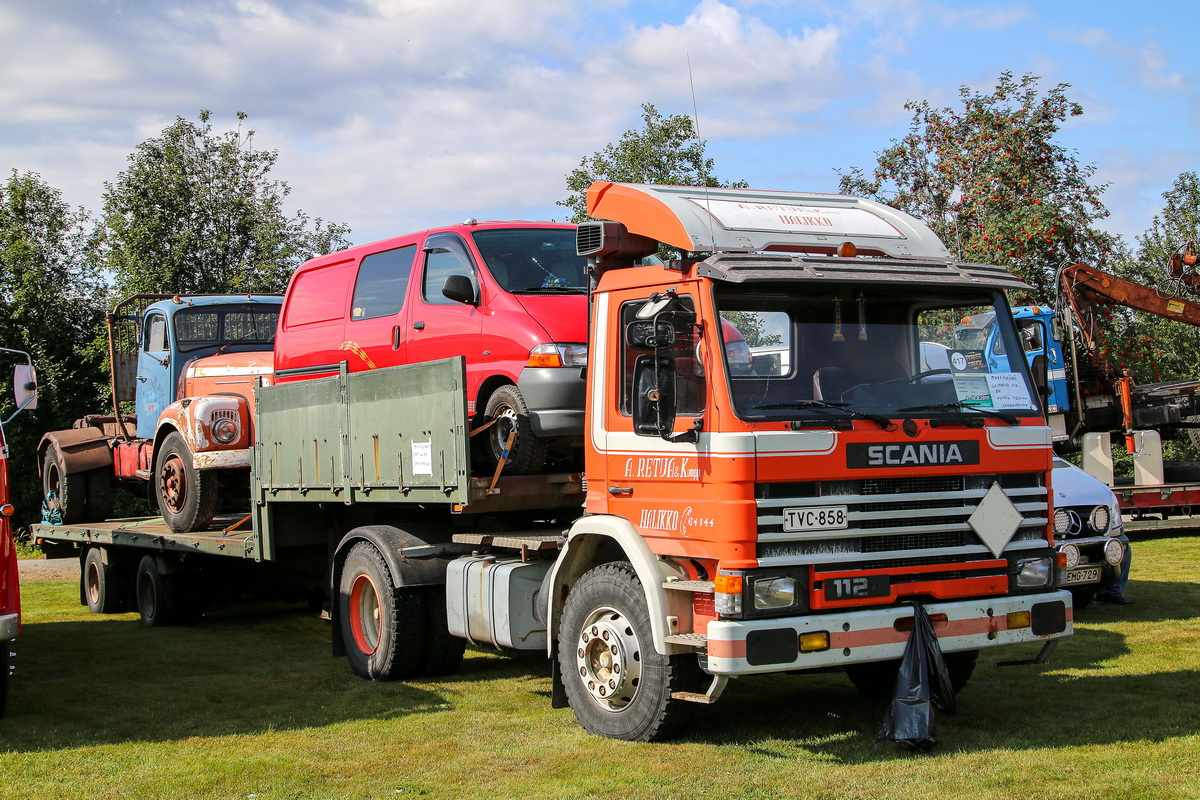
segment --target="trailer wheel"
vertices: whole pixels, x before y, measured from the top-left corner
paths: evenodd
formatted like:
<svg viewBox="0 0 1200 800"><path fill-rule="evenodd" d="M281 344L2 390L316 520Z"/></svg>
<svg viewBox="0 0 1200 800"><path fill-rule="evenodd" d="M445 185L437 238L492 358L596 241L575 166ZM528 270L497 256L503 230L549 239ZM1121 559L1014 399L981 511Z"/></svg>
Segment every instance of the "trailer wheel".
<svg viewBox="0 0 1200 800"><path fill-rule="evenodd" d="M162 574L158 568L155 556L145 555L141 560L136 571L135 594L137 609L143 623L152 627L159 627L173 624L179 620L179 599L176 587L170 576Z"/></svg>
<svg viewBox="0 0 1200 800"><path fill-rule="evenodd" d="M343 566L339 586L341 609L339 616L343 644L352 670L361 677L380 681L413 677L421 673L426 663L426 595L420 588L396 587L381 554L369 542L358 542L350 551Z"/></svg>
<svg viewBox="0 0 1200 800"><path fill-rule="evenodd" d="M51 446L46 449L42 466L43 495L48 511L60 513L62 524L74 524L84 520L86 507L86 490L85 473L66 473L64 466L64 460L57 448Z"/></svg>
<svg viewBox="0 0 1200 800"><path fill-rule="evenodd" d="M215 514L219 498L218 476L213 470L197 470L194 465L192 454L180 434L174 431L165 438L156 458L155 481L155 490L158 507L167 525L175 532L188 532L202 529L207 526Z"/></svg>
<svg viewBox="0 0 1200 800"><path fill-rule="evenodd" d="M871 699L890 700L893 696L900 665L900 659L848 665L844 669L848 677L862 695ZM973 673L979 654L978 650L943 653L943 659L949 675L953 692L956 696L965 686Z"/></svg>
<svg viewBox="0 0 1200 800"><path fill-rule="evenodd" d="M488 451L492 467L499 463L510 434L516 432L505 467L506 473L519 475L536 473L545 464L547 450L546 441L536 436L533 431L528 408L520 391L516 386L509 384L498 387L489 398L485 408L485 417L497 421L487 433Z"/></svg>
<svg viewBox="0 0 1200 800"><path fill-rule="evenodd" d="M84 555L81 572L81 594L84 602L92 613L103 614L117 613L125 610L127 601L126 578L125 569L117 565L105 563L105 550L99 547L89 547Z"/></svg>
<svg viewBox="0 0 1200 800"><path fill-rule="evenodd" d="M669 736L678 729L684 709L681 701L671 699L672 692L693 689L690 679L696 672L694 656L665 656L657 652L652 639L648 608L641 583L629 562L615 562L596 567L582 576L567 596L558 638L558 658L567 699L580 725L593 734L629 741L652 741Z"/></svg>

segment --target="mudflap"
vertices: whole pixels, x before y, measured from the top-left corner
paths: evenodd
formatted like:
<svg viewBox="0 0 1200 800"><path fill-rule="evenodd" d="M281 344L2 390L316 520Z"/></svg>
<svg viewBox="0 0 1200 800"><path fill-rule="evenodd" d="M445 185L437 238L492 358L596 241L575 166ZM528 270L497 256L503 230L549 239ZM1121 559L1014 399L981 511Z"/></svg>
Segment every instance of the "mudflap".
<svg viewBox="0 0 1200 800"><path fill-rule="evenodd" d="M900 743L919 753L929 752L938 742L935 733L935 709L951 714L956 711L954 692L938 641L926 611L921 604L913 603L914 624L902 658L892 699L876 742L891 741Z"/></svg>

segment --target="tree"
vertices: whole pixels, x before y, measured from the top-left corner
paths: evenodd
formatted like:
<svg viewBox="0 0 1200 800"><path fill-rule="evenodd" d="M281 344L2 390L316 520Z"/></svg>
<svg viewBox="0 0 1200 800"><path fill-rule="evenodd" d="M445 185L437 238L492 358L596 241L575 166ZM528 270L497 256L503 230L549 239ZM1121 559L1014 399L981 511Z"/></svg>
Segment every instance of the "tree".
<svg viewBox="0 0 1200 800"><path fill-rule="evenodd" d="M91 217L82 209L71 211L57 190L44 183L38 174L13 172L0 189L0 345L29 352L37 369L39 388L38 410L20 414L6 428L11 454L13 491L18 527L39 520L41 495L35 450L42 431L69 428L74 419L105 409L104 345L101 332L107 296L92 256ZM0 414L7 417L15 410L10 388L0 399ZM11 377L11 361L5 353L4 368Z"/></svg>
<svg viewBox="0 0 1200 800"><path fill-rule="evenodd" d="M1091 227L1108 214L1099 198L1107 186L1090 184L1096 166L1080 164L1076 154L1054 141L1063 120L1083 113L1082 107L1065 96L1069 84L1062 83L1041 94L1036 76L1028 74L1017 80L1006 70L991 93L978 93L965 86L960 88L961 108L934 109L928 101L908 101L903 108L914 113L907 136L883 150L870 180L857 167L840 177L841 191L880 200L925 221L958 259L1005 266L1032 285L1043 303L1052 298L1056 268L1069 263L1101 263L1116 243L1112 237Z"/></svg>
<svg viewBox="0 0 1200 800"><path fill-rule="evenodd" d="M158 136L141 143L129 158L130 166L112 183L106 183L103 199L104 263L123 293L277 292L282 290L293 269L306 259L347 246L348 227L311 218L301 210L289 219L281 208L291 189L287 183L268 178L279 153L253 148L254 131L231 130L220 134L214 132L207 109L199 114L199 124L179 117ZM239 111L239 122L247 118Z"/></svg>
<svg viewBox="0 0 1200 800"><path fill-rule="evenodd" d="M745 188L746 182L723 183L714 178L714 160L705 156L706 141L698 139L692 119L684 114L663 117L653 104L642 104L642 130L627 130L619 140L582 159L578 168L566 175L566 184L572 194L556 203L572 210L570 221L578 223L589 219L586 210L586 190L595 181Z"/></svg>

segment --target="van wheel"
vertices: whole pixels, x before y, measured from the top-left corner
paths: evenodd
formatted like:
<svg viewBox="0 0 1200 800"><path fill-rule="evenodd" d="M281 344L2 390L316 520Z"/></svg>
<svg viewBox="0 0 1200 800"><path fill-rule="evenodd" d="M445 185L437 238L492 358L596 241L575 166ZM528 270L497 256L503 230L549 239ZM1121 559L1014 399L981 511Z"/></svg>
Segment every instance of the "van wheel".
<svg viewBox="0 0 1200 800"><path fill-rule="evenodd" d="M123 568L115 564L105 563L105 550L99 547L89 547L84 555L81 573L81 593L84 602L92 613L103 614L117 613L125 610L127 597L126 590L126 574Z"/></svg>
<svg viewBox="0 0 1200 800"><path fill-rule="evenodd" d="M165 438L156 458L155 491L158 507L167 525L175 532L188 532L202 529L207 526L215 514L219 497L218 475L213 470L198 470L194 467L192 454L180 434L174 431Z"/></svg>
<svg viewBox="0 0 1200 800"><path fill-rule="evenodd" d="M508 474L532 474L541 469L546 459L546 441L537 437L532 430L528 408L518 388L510 384L499 387L490 397L485 407L485 417L497 421L487 433L491 468L499 463L510 434L516 431L504 470Z"/></svg>
<svg viewBox="0 0 1200 800"><path fill-rule="evenodd" d="M84 520L87 498L86 473L68 474L64 468L64 460L60 452L51 445L46 449L43 462L42 475L44 504L48 514L57 513L62 519L49 521L64 524L74 524Z"/></svg>

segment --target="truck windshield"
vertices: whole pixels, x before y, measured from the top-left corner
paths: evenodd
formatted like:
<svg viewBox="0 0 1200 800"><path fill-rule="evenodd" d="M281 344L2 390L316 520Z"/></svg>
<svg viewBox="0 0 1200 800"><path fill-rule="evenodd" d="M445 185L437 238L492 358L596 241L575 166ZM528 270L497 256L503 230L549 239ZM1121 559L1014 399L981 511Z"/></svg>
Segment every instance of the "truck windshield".
<svg viewBox="0 0 1200 800"><path fill-rule="evenodd" d="M179 310L174 314L173 321L177 349L182 353L205 348L214 348L223 345L255 345L259 349L268 348L273 345L279 311L279 304L255 304L212 306L200 306Z"/></svg>
<svg viewBox="0 0 1200 800"><path fill-rule="evenodd" d="M586 259L576 254L576 228L508 228L473 231L473 239L491 274L504 290L516 294L587 293Z"/></svg>
<svg viewBox="0 0 1200 800"><path fill-rule="evenodd" d="M1038 398L1023 359L1002 357L1005 352L1021 353L1016 330L1003 295L994 291L923 286L821 285L783 285L767 287L721 284L715 298L721 318L721 335L735 411L746 420L816 420L868 416L887 419L952 415L983 415L1016 421L1014 417L1038 413ZM990 315L996 340L992 348L960 336L964 319Z"/></svg>

